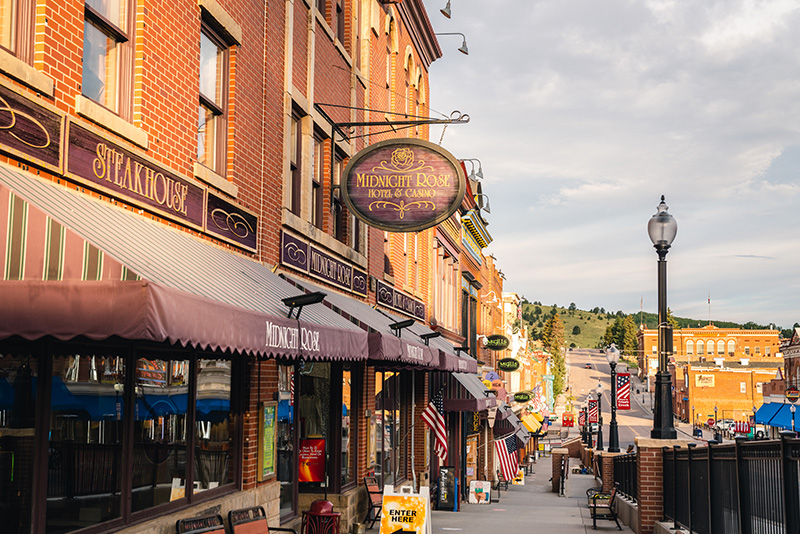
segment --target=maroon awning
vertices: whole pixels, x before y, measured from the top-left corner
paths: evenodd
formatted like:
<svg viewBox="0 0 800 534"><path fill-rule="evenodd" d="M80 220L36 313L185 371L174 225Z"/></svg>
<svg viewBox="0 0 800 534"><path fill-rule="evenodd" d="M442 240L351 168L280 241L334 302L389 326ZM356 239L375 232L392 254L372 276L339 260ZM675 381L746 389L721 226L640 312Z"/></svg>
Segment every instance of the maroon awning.
<svg viewBox="0 0 800 534"><path fill-rule="evenodd" d="M497 401L494 394L490 393L477 375L466 373L451 373L447 386L447 391L445 396L443 405L445 410L450 411L465 411L478 412L497 405Z"/></svg>
<svg viewBox="0 0 800 534"><path fill-rule="evenodd" d="M11 221L0 225L0 257L10 257L12 265L0 285L0 339L16 335L30 340L48 336L63 340L79 337L100 340L115 336L126 339L165 342L194 347L287 358L366 360L368 354L367 333L321 304L305 305L299 320L286 318L289 311L283 300L301 293L262 263L114 205L20 171L0 165L0 221ZM26 217L9 217L12 212Z"/></svg>
<svg viewBox="0 0 800 534"><path fill-rule="evenodd" d="M63 341L81 336L94 340L103 340L115 336L125 339L164 342L203 349L248 353L265 357L303 358L308 360L331 359L358 360L365 359L367 354L367 334L359 330L349 330L269 315L229 305L147 281L2 281L0 291L5 302L17 304L0 306L0 339L17 335L30 341L50 335Z"/></svg>

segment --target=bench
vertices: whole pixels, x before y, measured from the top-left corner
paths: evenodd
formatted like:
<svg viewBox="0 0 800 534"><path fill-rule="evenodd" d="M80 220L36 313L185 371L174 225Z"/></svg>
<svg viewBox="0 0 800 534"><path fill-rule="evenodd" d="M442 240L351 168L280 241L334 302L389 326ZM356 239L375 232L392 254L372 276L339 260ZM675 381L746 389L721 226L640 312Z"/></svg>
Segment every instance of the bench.
<svg viewBox="0 0 800 534"><path fill-rule="evenodd" d="M586 491L589 510L593 521L593 529L597 531L597 519L615 521L618 530L622 530L616 514L614 510L614 504L616 496L617 488L615 487L610 494L605 494L601 492L601 488L591 488Z"/></svg>
<svg viewBox="0 0 800 534"><path fill-rule="evenodd" d="M370 529L372 529L376 521L381 518L382 502L383 494L376 477L364 477L364 483L368 499L368 508L364 523L371 521Z"/></svg>
<svg viewBox="0 0 800 534"><path fill-rule="evenodd" d="M508 491L508 487L509 481L505 479L501 471L497 469L497 480L495 488L498 492L498 494L501 487L501 486L507 491Z"/></svg>
<svg viewBox="0 0 800 534"><path fill-rule="evenodd" d="M281 531L289 533L298 534L295 529L275 527L269 527L267 521L266 515L263 507L258 506L234 510L231 510L228 515L230 527L233 534L268 534L272 531Z"/></svg>
<svg viewBox="0 0 800 534"><path fill-rule="evenodd" d="M214 515L204 516L192 518L181 519L176 522L176 530L177 534L226 534L226 532L222 517L218 514Z"/></svg>

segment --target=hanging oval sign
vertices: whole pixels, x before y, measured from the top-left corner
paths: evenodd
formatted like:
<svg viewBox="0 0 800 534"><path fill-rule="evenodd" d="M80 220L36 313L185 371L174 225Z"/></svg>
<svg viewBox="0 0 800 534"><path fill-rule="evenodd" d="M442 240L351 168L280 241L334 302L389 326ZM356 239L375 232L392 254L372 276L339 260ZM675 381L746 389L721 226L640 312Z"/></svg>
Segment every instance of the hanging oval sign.
<svg viewBox="0 0 800 534"><path fill-rule="evenodd" d="M800 391L796 386L791 386L786 389L785 396L791 403L795 403L800 397Z"/></svg>
<svg viewBox="0 0 800 534"><path fill-rule="evenodd" d="M408 138L387 140L376 143L360 151L350 159L345 169L341 183L341 192L348 209L358 218L373 227L392 232L416 232L435 226L451 216L461 204L466 188L466 179L460 162L450 153L438 145L419 139Z"/></svg>
<svg viewBox="0 0 800 534"><path fill-rule="evenodd" d="M515 371L519 369L520 365L519 361L513 358L503 358L497 362L498 368L504 371Z"/></svg>
<svg viewBox="0 0 800 534"><path fill-rule="evenodd" d="M507 349L511 341L505 336L501 334L493 334L486 337L486 347L492 350L499 351Z"/></svg>
<svg viewBox="0 0 800 534"><path fill-rule="evenodd" d="M523 403L527 402L531 399L531 395L528 393L523 392L519 392L514 394L514 401L519 403Z"/></svg>

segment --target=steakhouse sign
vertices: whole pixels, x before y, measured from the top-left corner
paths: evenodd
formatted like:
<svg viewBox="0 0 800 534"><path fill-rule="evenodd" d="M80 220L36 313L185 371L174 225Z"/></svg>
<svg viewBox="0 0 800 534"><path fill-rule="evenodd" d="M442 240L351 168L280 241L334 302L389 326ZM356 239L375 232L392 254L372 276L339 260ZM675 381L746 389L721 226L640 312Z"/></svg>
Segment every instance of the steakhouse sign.
<svg viewBox="0 0 800 534"><path fill-rule="evenodd" d="M410 232L424 230L440 223L452 215L458 208L462 201L466 186L465 177L460 163L447 151L435 144L420 139L394 139L376 143L357 153L346 166L342 183L342 194L349 210L368 225L387 231L398 232Z"/></svg>

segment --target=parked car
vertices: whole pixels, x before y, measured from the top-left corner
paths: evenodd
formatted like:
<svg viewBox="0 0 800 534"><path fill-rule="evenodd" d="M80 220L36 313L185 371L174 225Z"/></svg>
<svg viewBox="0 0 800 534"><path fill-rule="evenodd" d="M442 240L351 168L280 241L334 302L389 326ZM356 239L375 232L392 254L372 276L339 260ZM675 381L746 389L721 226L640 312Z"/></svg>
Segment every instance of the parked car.
<svg viewBox="0 0 800 534"><path fill-rule="evenodd" d="M592 365L590 363L586 363L584 367L587 369L592 369Z"/></svg>
<svg viewBox="0 0 800 534"><path fill-rule="evenodd" d="M715 425L715 430L720 431L733 431L734 421L730 419L723 419L717 421Z"/></svg>

